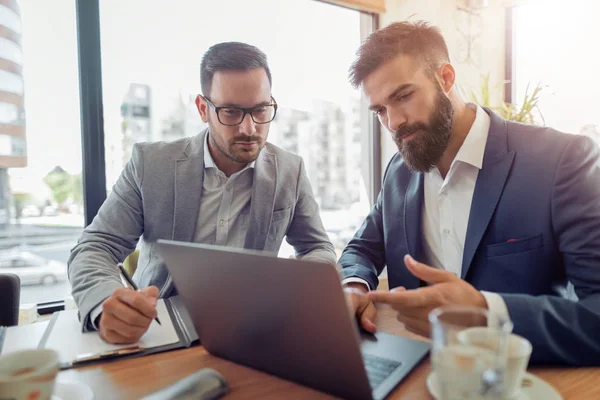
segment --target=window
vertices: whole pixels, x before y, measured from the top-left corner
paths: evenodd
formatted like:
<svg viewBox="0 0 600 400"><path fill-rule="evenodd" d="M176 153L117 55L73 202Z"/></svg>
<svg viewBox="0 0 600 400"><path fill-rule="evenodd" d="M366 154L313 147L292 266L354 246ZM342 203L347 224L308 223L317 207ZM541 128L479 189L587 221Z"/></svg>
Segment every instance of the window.
<svg viewBox="0 0 600 400"><path fill-rule="evenodd" d="M600 143L600 82L595 78L600 64L600 53L592 43L597 24L597 17L600 13L600 3L583 0L575 0L568 2L553 0L532 0L514 9L515 49L515 103L520 104L529 85L529 95L537 84L541 84L539 108L542 114L537 116L537 122L568 133L589 135Z"/></svg>
<svg viewBox="0 0 600 400"><path fill-rule="evenodd" d="M18 44L9 39L0 37L0 58L8 60L20 65L22 64L22 53L21 49Z"/></svg>
<svg viewBox="0 0 600 400"><path fill-rule="evenodd" d="M8 135L4 134L0 134L0 156L21 157L25 156L26 151L25 146L25 138L21 137Z"/></svg>
<svg viewBox="0 0 600 400"><path fill-rule="evenodd" d="M8 5L0 4L0 26L3 26L18 34L22 33L21 32L21 19L19 15L17 10L14 9Z"/></svg>
<svg viewBox="0 0 600 400"><path fill-rule="evenodd" d="M24 112L18 105L14 104L0 102L0 124L4 124L21 125L24 123Z"/></svg>
<svg viewBox="0 0 600 400"><path fill-rule="evenodd" d="M75 0L50 1L21 0L0 3L0 267L2 271L17 274L22 282L21 303L37 303L63 299L71 293L66 272L66 264L70 251L81 233L83 225L82 203L80 117L75 8Z"/></svg>
<svg viewBox="0 0 600 400"><path fill-rule="evenodd" d="M26 140L24 137L20 137L12 136L11 139L11 155L14 156L22 157L26 156Z"/></svg>
<svg viewBox="0 0 600 400"><path fill-rule="evenodd" d="M363 172L372 161L367 147L369 131L364 129L367 112L361 113L361 96L347 81L347 72L361 41L361 16L359 12L311 0L234 0L223 3L191 1L153 2L149 8L147 0L104 0L100 2L103 93L107 187L112 187L130 156L133 144L140 141L174 140L198 134L205 127L194 106L194 97L200 93L199 66L201 57L208 47L218 42L237 40L255 45L266 53L273 73L273 94L279 105L277 117L271 126L268 141L303 157L310 182L320 207L324 224L338 252L342 250L369 211L368 187L369 179ZM290 256L293 250L284 242L280 256Z"/></svg>
<svg viewBox="0 0 600 400"><path fill-rule="evenodd" d="M22 95L24 88L23 81L22 77L14 73L4 70L0 69L0 91L3 91L20 95Z"/></svg>

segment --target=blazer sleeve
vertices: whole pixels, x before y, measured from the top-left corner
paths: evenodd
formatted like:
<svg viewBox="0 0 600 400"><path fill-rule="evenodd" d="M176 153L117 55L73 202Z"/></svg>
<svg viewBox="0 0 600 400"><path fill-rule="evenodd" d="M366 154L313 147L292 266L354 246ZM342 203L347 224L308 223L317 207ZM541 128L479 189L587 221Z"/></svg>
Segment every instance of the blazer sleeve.
<svg viewBox="0 0 600 400"><path fill-rule="evenodd" d="M389 162L384 175L382 187L374 206L344 250L338 262L342 269L342 280L350 278L360 278L368 283L369 288L373 290L378 287L379 282L378 277L386 266L385 243L382 212L384 205L385 190L388 173L391 167L397 160L398 153Z"/></svg>
<svg viewBox="0 0 600 400"><path fill-rule="evenodd" d="M336 256L334 248L325 230L320 217L318 205L314 197L311 186L306 173L303 160L300 161L296 188L297 188L295 209L286 234L286 239L288 243L294 247L297 258L314 260L332 264L336 264Z"/></svg>
<svg viewBox="0 0 600 400"><path fill-rule="evenodd" d="M600 270L600 165L598 148L590 138L574 135L571 141L564 150L556 169L552 198L551 213L553 228L568 278L574 286L578 301L552 296L502 295L514 324L514 332L529 339L533 345L532 362L578 365L600 365Z"/></svg>
<svg viewBox="0 0 600 400"><path fill-rule="evenodd" d="M143 231L143 211L141 189L143 177L143 153L141 145L137 144L133 148L131 160L127 164L109 196L100 208L97 215L89 226L85 228L76 246L72 249L68 262L68 273L74 299L78 306L83 329L88 330L93 329L89 314L118 288L123 287L116 264L123 261L134 249Z"/></svg>
<svg viewBox="0 0 600 400"><path fill-rule="evenodd" d="M345 248L338 262L342 269L342 279L355 277L360 278L367 282L371 290L377 288L379 283L378 276L383 270L386 264L383 234L381 206L382 206L382 196L380 192L377 202L358 230Z"/></svg>

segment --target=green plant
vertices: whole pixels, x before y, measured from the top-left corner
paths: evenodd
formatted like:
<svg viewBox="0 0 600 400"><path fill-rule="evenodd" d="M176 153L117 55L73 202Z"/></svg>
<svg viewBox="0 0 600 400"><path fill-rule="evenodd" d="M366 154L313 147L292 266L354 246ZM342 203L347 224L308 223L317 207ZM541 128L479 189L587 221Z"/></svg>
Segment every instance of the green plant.
<svg viewBox="0 0 600 400"><path fill-rule="evenodd" d="M487 107L497 112L499 115L508 120L529 124L537 124L536 115L540 116L542 124L546 124L539 106L539 96L544 88L539 82L530 94L530 85L528 84L522 101L518 103L501 102L499 106L492 106L490 93L491 93L489 74L481 76L481 86L478 94L472 89L471 94L472 100L482 106Z"/></svg>
<svg viewBox="0 0 600 400"><path fill-rule="evenodd" d="M73 200L76 204L81 204L83 198L82 189L82 182L81 175L71 175L60 167L57 167L43 178L44 183L51 189L53 200L59 205L63 204L69 199Z"/></svg>

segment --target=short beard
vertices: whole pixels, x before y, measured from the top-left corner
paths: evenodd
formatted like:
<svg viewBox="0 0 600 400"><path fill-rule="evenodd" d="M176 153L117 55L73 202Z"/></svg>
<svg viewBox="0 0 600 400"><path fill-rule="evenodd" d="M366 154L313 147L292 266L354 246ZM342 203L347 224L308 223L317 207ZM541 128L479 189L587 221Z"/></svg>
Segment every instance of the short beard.
<svg viewBox="0 0 600 400"><path fill-rule="evenodd" d="M411 125L405 126L393 133L393 139L403 157L404 161L411 170L418 172L429 172L438 164L447 148L451 136L451 132L454 110L450 101L439 88L435 109L427 124L421 122L417 122ZM417 136L407 142L402 142L402 136L419 131Z"/></svg>
<svg viewBox="0 0 600 400"><path fill-rule="evenodd" d="M209 139L212 145L221 153L234 162L242 164L249 164L257 159L265 145L265 141L259 136L255 135L247 136L242 134L231 139L223 145L218 141L216 137L222 138L213 125L209 121ZM257 152L253 155L242 149L238 152L235 152L234 147L234 142L243 142L245 141L249 142L256 141L259 147Z"/></svg>

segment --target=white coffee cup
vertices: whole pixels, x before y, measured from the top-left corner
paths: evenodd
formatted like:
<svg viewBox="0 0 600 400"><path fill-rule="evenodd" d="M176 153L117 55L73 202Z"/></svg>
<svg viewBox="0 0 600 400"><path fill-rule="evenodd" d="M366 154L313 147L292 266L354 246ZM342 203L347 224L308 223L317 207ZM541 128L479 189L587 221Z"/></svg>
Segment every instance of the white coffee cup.
<svg viewBox="0 0 600 400"><path fill-rule="evenodd" d="M19 351L5 355L0 357L0 399L28 400L31 399L50 399L54 390L55 381L59 370L59 355L56 351L48 349L33 349Z"/></svg>
<svg viewBox="0 0 600 400"><path fill-rule="evenodd" d="M523 378L525 374L532 350L532 345L527 339L515 334L508 334L506 369L504 373L504 398L509 399L516 397L520 391ZM465 345L469 345L486 348L495 352L498 347L498 342L500 331L485 327L474 327L463 330L457 334L457 341Z"/></svg>

